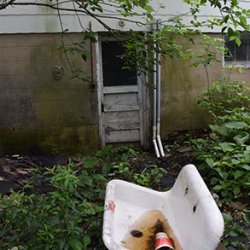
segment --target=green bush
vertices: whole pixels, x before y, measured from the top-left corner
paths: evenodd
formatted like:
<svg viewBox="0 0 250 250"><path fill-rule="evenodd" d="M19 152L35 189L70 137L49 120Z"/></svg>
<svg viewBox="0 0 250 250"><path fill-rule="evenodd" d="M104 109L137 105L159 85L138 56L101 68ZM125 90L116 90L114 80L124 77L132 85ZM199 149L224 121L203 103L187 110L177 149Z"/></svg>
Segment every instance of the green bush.
<svg viewBox="0 0 250 250"><path fill-rule="evenodd" d="M220 203L225 211L223 214L225 222L225 230L223 240L224 246L231 246L237 249L249 249L243 243L239 241L240 237L244 237L246 234L242 226L247 224L246 215L249 211L245 210L239 211L236 219L233 211L230 207L230 203L239 201L243 202L250 193L250 177L249 173L250 167L250 101L249 90L245 88L243 83L239 82L227 82L219 81L214 83L213 88L202 97L198 103L206 109L213 119L214 123L208 127L210 127L209 135L205 138L190 140L194 147L194 156L199 162L198 168L205 170L209 175L209 179L212 190L220 196Z"/></svg>
<svg viewBox="0 0 250 250"><path fill-rule="evenodd" d="M238 81L225 81L221 80L213 83L211 89L207 92L198 100L198 104L206 109L213 119L215 123L223 122L228 119L229 120L234 119L232 116L235 110L241 111L240 110L250 112L250 93L249 89L245 87L245 83Z"/></svg>
<svg viewBox="0 0 250 250"><path fill-rule="evenodd" d="M212 176L210 182L214 191L219 194L221 199L226 200L231 200L242 197L247 197L250 192L250 175L249 177L250 164L250 98L243 84L239 82L226 83L219 81L214 84L212 89L208 92L199 100L199 104L206 108L214 119L214 124L210 126L210 136L205 139L192 140L195 150L194 156L200 160L202 167L209 168Z"/></svg>
<svg viewBox="0 0 250 250"><path fill-rule="evenodd" d="M39 194L43 188L39 187L39 193L35 189L35 183L21 191L13 192L9 195L0 195L0 243L1 249L6 250L16 247L21 250L73 250L96 249L105 249L102 240L102 220L104 208L104 201L106 185L111 178L118 178L133 182L141 185L148 186L156 185L166 171L154 165L150 166L144 165L141 172L133 166L133 158L140 153L131 147L126 147L114 148L109 146L98 152L95 157L85 157L82 164L70 162L67 166L55 166L47 170L42 178L46 181L49 191Z"/></svg>
<svg viewBox="0 0 250 250"><path fill-rule="evenodd" d="M210 183L214 191L219 194L221 199L227 201L242 197L247 197L250 192L250 178L249 174L250 166L250 141L249 137L250 131L250 122L246 123L246 122L235 121L233 122L229 122L219 125L211 125L210 127L212 132L211 137L206 140L200 140L195 142L196 146L196 150L195 154L196 158L202 161L203 165L211 170L211 176Z"/></svg>
<svg viewBox="0 0 250 250"><path fill-rule="evenodd" d="M74 249L72 250L85 249L91 242L93 238L97 246L101 244L101 234L100 230L103 210L103 199L106 180L102 175L90 173L84 169L79 173L74 169L73 163L66 166L56 166L44 173L46 174L51 191L41 195L27 194L23 191L17 192L13 192L8 196L0 196L0 222L1 226L0 239L1 249L9 249L15 246L20 246L20 249Z"/></svg>

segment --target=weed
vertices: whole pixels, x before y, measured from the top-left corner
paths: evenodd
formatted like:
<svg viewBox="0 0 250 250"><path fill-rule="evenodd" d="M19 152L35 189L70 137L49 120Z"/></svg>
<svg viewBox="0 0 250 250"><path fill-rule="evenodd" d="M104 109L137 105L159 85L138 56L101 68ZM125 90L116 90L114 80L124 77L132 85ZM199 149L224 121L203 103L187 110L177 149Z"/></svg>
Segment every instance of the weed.
<svg viewBox="0 0 250 250"><path fill-rule="evenodd" d="M0 196L1 208L0 212L1 216L0 223L2 227L0 235L0 244L3 249L8 249L15 246L23 246L19 249L84 249L94 240L96 246L101 245L101 233L100 231L103 208L103 199L106 180L102 175L90 173L84 168L80 173L74 169L74 165L71 163L66 166L56 166L47 170L45 174L51 187L51 191L40 196L32 194L28 195L23 191L17 192L13 192L8 196Z"/></svg>
<svg viewBox="0 0 250 250"><path fill-rule="evenodd" d="M199 100L199 104L205 107L214 120L214 124L210 126L210 133L207 138L190 140L194 148L194 157L199 160L200 164L198 167L202 169L209 169L210 177L210 183L212 188L215 193L219 194L222 204L248 197L250 193L250 178L249 174L250 166L250 98L243 86L241 82L231 82L231 83L219 81L215 83L212 89L208 92ZM226 228L223 242L227 245L232 245L237 247L237 249L246 249L242 244L237 241L227 240L231 237L242 236L244 232L241 226L235 222L230 212L224 213L224 217L226 224Z"/></svg>
<svg viewBox="0 0 250 250"><path fill-rule="evenodd" d="M102 241L102 219L104 208L103 206L104 202L106 183L113 177L122 179L146 186L156 185L166 171L156 166L145 166L142 172L136 174L136 170L129 160L141 153L130 147L125 147L115 148L108 146L102 150L98 151L96 156L85 157L81 164L70 161L68 165L64 166L58 165L48 169L43 173L43 177L50 189L40 195L37 195L35 183L29 185L29 189L33 190L32 194L25 193L25 188L17 192L13 192L9 195L0 195L0 223L1 227L0 236L0 241L1 249L11 249L16 246L21 250L52 250L56 249L69 250L100 249L104 249ZM42 173L38 175L41 177Z"/></svg>

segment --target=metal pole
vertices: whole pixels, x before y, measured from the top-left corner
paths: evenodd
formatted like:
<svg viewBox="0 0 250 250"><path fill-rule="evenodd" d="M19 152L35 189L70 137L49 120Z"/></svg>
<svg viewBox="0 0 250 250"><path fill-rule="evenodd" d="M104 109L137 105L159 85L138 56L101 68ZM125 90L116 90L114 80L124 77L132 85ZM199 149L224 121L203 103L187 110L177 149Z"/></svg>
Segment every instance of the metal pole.
<svg viewBox="0 0 250 250"><path fill-rule="evenodd" d="M161 67L160 63L161 57L160 51L158 45L156 45L157 47L156 62L156 66L157 82L156 80L157 88L157 129L156 127L157 133L157 142L160 153L163 158L165 155L160 135L160 124L161 118L160 120L161 112ZM159 26L159 20L156 21L156 25L157 31L160 27Z"/></svg>
<svg viewBox="0 0 250 250"><path fill-rule="evenodd" d="M156 45L154 42L153 47L154 45L153 62L153 143L155 151L157 158L161 157L160 156L160 154L157 142L157 58L156 49ZM153 28L153 32L157 27L154 23Z"/></svg>

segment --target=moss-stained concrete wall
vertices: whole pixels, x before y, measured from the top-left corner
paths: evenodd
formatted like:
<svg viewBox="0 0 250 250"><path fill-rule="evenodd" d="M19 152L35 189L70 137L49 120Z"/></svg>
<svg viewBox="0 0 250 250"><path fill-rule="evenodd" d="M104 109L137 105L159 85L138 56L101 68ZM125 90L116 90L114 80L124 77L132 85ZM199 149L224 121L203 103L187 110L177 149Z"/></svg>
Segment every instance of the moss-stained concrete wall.
<svg viewBox="0 0 250 250"><path fill-rule="evenodd" d="M69 66L64 56L56 47L61 44L61 34L19 34L17 35L0 35L0 83L0 151L9 152L23 152L34 146L39 146L46 150L56 150L71 153L81 152L82 153L89 153L96 149L99 145L96 91L91 92L89 83L74 79L75 80L69 80ZM84 63L81 59L72 57L71 61L73 65L82 68L87 75L90 75L91 66L89 61ZM64 70L64 78L60 80L55 80L52 74L53 66L61 66ZM66 43L71 40L75 42L82 39L82 34L70 34Z"/></svg>
<svg viewBox="0 0 250 250"><path fill-rule="evenodd" d="M43 150L54 151L61 151L69 153L90 153L96 150L100 145L98 132L97 97L96 90L91 91L90 84L77 79L69 80L69 67L64 55L55 47L61 44L61 34L14 34L12 35L0 35L0 152L23 152L35 146L40 146ZM165 58L162 62L162 87L161 110L162 120L161 127L163 140L169 133L173 131L202 128L207 126L208 119L207 114L197 108L196 102L198 97L207 90L207 82L204 67L190 68L190 61ZM223 71L222 63L216 63L209 69L210 83L228 76L224 69ZM87 75L91 76L91 61L84 62L79 56L70 58L73 65L81 68ZM236 68L231 75L232 80L243 80L249 83L250 75L250 69L244 69L242 74ZM51 73L55 65L64 68L64 79L56 80ZM83 38L81 34L67 34L66 43L79 41ZM198 35L194 40L199 40Z"/></svg>
<svg viewBox="0 0 250 250"><path fill-rule="evenodd" d="M190 66L192 61L188 60L174 59L165 58L162 62L161 97L161 116L162 120L161 125L161 130L163 139L170 132L181 130L189 130L203 128L207 126L208 122L207 114L197 106L197 100L207 89L208 84L204 67L200 66L196 68ZM210 84L215 81L228 77L228 71L223 68L222 62L217 62L208 67ZM238 73L240 71L236 68L232 71L230 79L245 81L250 87L250 69L243 69L242 73ZM200 41L200 37L196 36L194 38L196 45ZM193 47L193 49L199 49L199 45ZM183 43L184 47L187 48L187 44ZM222 60L222 55L217 58Z"/></svg>

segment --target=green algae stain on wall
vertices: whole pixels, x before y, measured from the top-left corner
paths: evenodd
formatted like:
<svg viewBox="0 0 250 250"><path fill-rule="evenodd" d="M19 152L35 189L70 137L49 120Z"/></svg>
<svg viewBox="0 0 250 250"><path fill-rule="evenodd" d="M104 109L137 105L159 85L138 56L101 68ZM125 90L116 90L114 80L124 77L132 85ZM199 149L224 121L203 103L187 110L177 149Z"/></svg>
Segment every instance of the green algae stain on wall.
<svg viewBox="0 0 250 250"><path fill-rule="evenodd" d="M187 61L179 59L171 59L163 58L162 63L162 87L161 91L162 95L161 102L162 124L161 125L162 135L165 136L171 132L181 130L189 130L203 128L207 128L210 121L209 117L203 109L197 105L197 101L208 89L208 80L206 74L205 68L201 65L196 68L191 67L192 60ZM223 69L221 59L219 54L218 59L219 60L208 67L209 80L210 86L213 82L229 77L225 73L225 69ZM249 71L245 74L233 74L236 72L231 72L231 80L249 80ZM192 49L199 49L200 44L196 44ZM200 41L199 36L194 37L195 41Z"/></svg>
<svg viewBox="0 0 250 250"><path fill-rule="evenodd" d="M56 150L72 154L77 153L91 153L99 147L98 122L96 98L96 93L91 93L88 84L78 80L70 80L67 76L66 60L55 47L61 42L61 38L60 34L25 34L27 35L6 36L6 43L8 48L8 42L18 40L19 45L16 47L12 46L5 55L10 59L6 66L6 70L1 73L1 82L5 81L1 89L0 95L4 105L1 106L2 113L9 112L5 115L3 115L0 127L0 150L3 152L21 153L26 152L32 147L37 146L47 151ZM52 73L52 69L55 65L59 65L65 69L66 78L59 80L54 79ZM90 69L88 62L84 63L76 60L75 63L87 71ZM82 35L70 34L72 40L82 39ZM12 65L16 65L20 66L13 69Z"/></svg>
<svg viewBox="0 0 250 250"><path fill-rule="evenodd" d="M41 44L33 49L30 58L31 64L40 66L36 68L36 77L33 83L33 100L35 112L37 120L37 128L40 134L40 145L46 149L61 150L68 153L74 153L94 151L99 146L98 131L98 123L97 112L95 103L93 103L96 99L89 90L89 85L78 80L70 80L67 78L60 80L55 80L52 75L51 69L56 65L60 65L65 66L65 62L63 61L60 53L56 48L57 41L52 39L53 35L43 39Z"/></svg>
<svg viewBox="0 0 250 250"><path fill-rule="evenodd" d="M99 148L98 126L83 126L81 127L66 127L59 130L56 128L51 128L51 130L44 130L41 137L41 144L42 148L48 149L53 151L66 152L73 155L77 153L92 154Z"/></svg>
<svg viewBox="0 0 250 250"><path fill-rule="evenodd" d="M169 133L174 131L190 129L195 129L200 128L205 126L204 118L202 114L198 109L196 105L197 99L204 90L205 92L205 84L203 87L203 81L200 75L202 74L199 68L196 73L194 69L189 66L188 62L182 60L172 59L164 59L162 63L162 87L161 91L162 95L161 102L162 125L161 123L162 136L165 137Z"/></svg>
<svg viewBox="0 0 250 250"><path fill-rule="evenodd" d="M37 131L38 130L23 128L17 128L11 127L13 128L1 128L0 131L0 152L4 154L9 154L26 152L31 148L39 144L39 137Z"/></svg>
<svg viewBox="0 0 250 250"><path fill-rule="evenodd" d="M72 89L63 88L61 89L53 89L43 90L37 93L36 98L36 113L37 117L40 122L40 128L47 132L42 135L41 143L44 148L55 148L71 153L75 152L79 153L80 151L85 152L89 152L95 149L99 146L97 119L90 109L89 99L84 97L84 88L79 91L79 89L72 90Z"/></svg>

